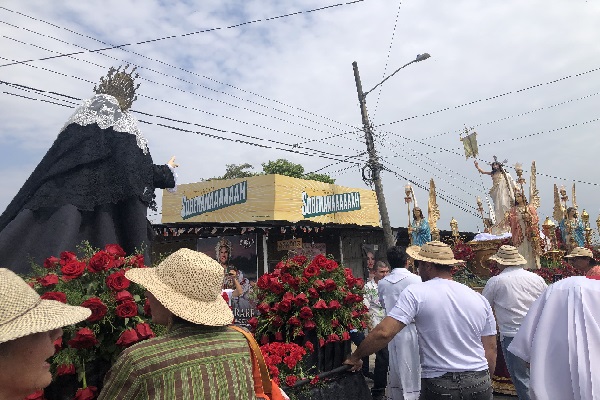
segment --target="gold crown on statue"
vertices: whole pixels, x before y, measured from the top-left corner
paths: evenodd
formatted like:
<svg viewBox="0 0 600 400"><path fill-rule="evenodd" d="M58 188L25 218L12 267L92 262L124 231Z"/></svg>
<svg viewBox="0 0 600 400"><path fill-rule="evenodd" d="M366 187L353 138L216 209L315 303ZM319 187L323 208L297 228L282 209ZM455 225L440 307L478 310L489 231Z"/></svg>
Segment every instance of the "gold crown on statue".
<svg viewBox="0 0 600 400"><path fill-rule="evenodd" d="M118 68L111 67L106 77L101 77L99 85L94 87L94 92L97 94L105 94L110 95L116 98L122 111L125 111L130 108L132 104L137 98L135 91L139 88L140 84L138 83L136 87L133 80L139 77L139 74L132 75L137 68L136 66L129 72L126 71L129 66L129 63L121 72L121 66Z"/></svg>

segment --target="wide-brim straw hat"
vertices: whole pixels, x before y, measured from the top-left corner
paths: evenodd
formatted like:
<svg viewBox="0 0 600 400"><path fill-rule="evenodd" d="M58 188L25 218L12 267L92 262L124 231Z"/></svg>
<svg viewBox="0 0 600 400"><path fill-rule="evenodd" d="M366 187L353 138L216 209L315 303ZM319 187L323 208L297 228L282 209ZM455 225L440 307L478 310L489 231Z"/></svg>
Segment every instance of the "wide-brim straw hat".
<svg viewBox="0 0 600 400"><path fill-rule="evenodd" d="M411 257L416 260L430 262L443 265L455 265L464 263L464 261L455 259L454 254L450 246L439 241L426 242L422 247L416 246L411 246L406 249L407 254Z"/></svg>
<svg viewBox="0 0 600 400"><path fill-rule="evenodd" d="M495 261L499 264L506 266L514 266L523 265L527 264L527 260L518 252L518 249L513 246L509 245L502 245L498 250L496 254L492 255L488 260L491 261Z"/></svg>
<svg viewBox="0 0 600 400"><path fill-rule="evenodd" d="M223 267L215 260L200 252L184 248L178 250L167 257L156 268L135 268L126 272L126 278L145 287L161 304L175 315L192 323L210 326L222 326L231 324L233 320L233 313L221 295L221 291L223 283Z"/></svg>
<svg viewBox="0 0 600 400"><path fill-rule="evenodd" d="M589 257L588 258L594 259L593 253L590 249L583 247L575 247L569 254L564 256L564 258Z"/></svg>
<svg viewBox="0 0 600 400"><path fill-rule="evenodd" d="M83 307L68 305L58 301L41 299L37 292L32 288L21 278L12 271L4 268L0 268L0 343L6 342L36 333L46 332L83 321L91 315L91 310Z"/></svg>

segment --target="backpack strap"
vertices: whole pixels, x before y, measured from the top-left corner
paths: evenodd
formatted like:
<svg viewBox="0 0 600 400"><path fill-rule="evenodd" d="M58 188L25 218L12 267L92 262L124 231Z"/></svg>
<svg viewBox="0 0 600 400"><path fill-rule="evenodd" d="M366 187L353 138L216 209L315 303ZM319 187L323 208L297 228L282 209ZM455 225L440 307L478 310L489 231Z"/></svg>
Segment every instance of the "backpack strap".
<svg viewBox="0 0 600 400"><path fill-rule="evenodd" d="M265 393L268 395L272 393L272 384L268 369L262 353L260 349L258 344L252 334L237 326L232 325L230 328L243 334L246 338L252 351L252 353L258 365L262 382L262 387Z"/></svg>

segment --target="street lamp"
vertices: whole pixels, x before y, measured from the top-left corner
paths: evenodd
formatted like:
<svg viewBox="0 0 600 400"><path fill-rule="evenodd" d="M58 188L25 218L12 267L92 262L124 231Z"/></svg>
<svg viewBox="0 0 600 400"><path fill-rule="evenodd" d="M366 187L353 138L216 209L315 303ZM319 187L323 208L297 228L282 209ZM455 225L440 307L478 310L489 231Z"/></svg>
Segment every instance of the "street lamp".
<svg viewBox="0 0 600 400"><path fill-rule="evenodd" d="M370 122L368 118L366 103L366 96L376 88L394 75L400 70L413 63L421 61L430 57L429 53L421 53L413 60L399 68L367 92L363 92L358 67L356 61L352 63L357 90L366 142L369 159L367 166L371 171L371 179L374 185L383 228L386 247L389 248L395 246L395 240L393 236L390 223L381 180L380 173L382 166L379 162L374 145L373 137Z"/></svg>

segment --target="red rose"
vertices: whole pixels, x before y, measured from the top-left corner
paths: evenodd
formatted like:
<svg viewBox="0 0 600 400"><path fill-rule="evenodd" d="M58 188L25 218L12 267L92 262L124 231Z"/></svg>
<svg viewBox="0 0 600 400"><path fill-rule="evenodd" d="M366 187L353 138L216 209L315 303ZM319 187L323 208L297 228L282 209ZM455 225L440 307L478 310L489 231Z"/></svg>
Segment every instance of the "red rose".
<svg viewBox="0 0 600 400"><path fill-rule="evenodd" d="M128 262L128 265L140 268L144 268L146 267L144 264L144 257L141 253L130 258Z"/></svg>
<svg viewBox="0 0 600 400"><path fill-rule="evenodd" d="M313 315L312 311L309 307L305 306L303 307L302 307L299 314L300 318L305 319L309 319L313 317Z"/></svg>
<svg viewBox="0 0 600 400"><path fill-rule="evenodd" d="M44 397L44 391L45 390L41 389L27 396L24 400L43 400L47 399Z"/></svg>
<svg viewBox="0 0 600 400"><path fill-rule="evenodd" d="M319 381L319 376L317 375L315 375L313 379L310 382L311 385L316 385Z"/></svg>
<svg viewBox="0 0 600 400"><path fill-rule="evenodd" d="M248 323L253 330L255 330L258 324L258 319L255 317L253 317L248 320Z"/></svg>
<svg viewBox="0 0 600 400"><path fill-rule="evenodd" d="M128 329L121 333L116 343L119 346L124 347L128 347L136 343L141 339L135 329Z"/></svg>
<svg viewBox="0 0 600 400"><path fill-rule="evenodd" d="M56 375L58 376L75 374L76 373L75 366L72 364L64 364L59 366L58 366L56 370Z"/></svg>
<svg viewBox="0 0 600 400"><path fill-rule="evenodd" d="M267 335L263 335L261 339L261 344L264 345L269 343L269 339Z"/></svg>
<svg viewBox="0 0 600 400"><path fill-rule="evenodd" d="M111 289L115 291L121 291L126 289L130 286L130 282L125 276L125 271L121 270L113 273L106 277L106 282L107 286Z"/></svg>
<svg viewBox="0 0 600 400"><path fill-rule="evenodd" d="M53 256L48 258L44 261L43 267L47 269L52 269L58 266L60 262L60 259L56 257Z"/></svg>
<svg viewBox="0 0 600 400"><path fill-rule="evenodd" d="M314 288L310 288L309 290L308 288L308 293L311 298L318 298L319 296L319 295L318 291Z"/></svg>
<svg viewBox="0 0 600 400"><path fill-rule="evenodd" d="M59 280L57 275L55 274L48 274L42 278L38 278L38 281L41 286L46 287L57 284Z"/></svg>
<svg viewBox="0 0 600 400"><path fill-rule="evenodd" d="M257 280L257 284L258 288L265 290L266 290L269 288L270 280L269 274L264 274Z"/></svg>
<svg viewBox="0 0 600 400"><path fill-rule="evenodd" d="M324 289L329 292L334 291L337 287L336 282L331 279L326 279L324 282Z"/></svg>
<svg viewBox="0 0 600 400"><path fill-rule="evenodd" d="M330 334L327 339L327 342L336 342L341 340L337 334Z"/></svg>
<svg viewBox="0 0 600 400"><path fill-rule="evenodd" d="M142 339L143 340L155 337L155 335L150 326L148 323L138 323L134 328L141 340Z"/></svg>
<svg viewBox="0 0 600 400"><path fill-rule="evenodd" d="M134 299L131 293L125 290L118 292L115 296L115 298L117 302L130 301L134 301Z"/></svg>
<svg viewBox="0 0 600 400"><path fill-rule="evenodd" d="M281 332L276 332L274 336L276 341L283 341L283 336Z"/></svg>
<svg viewBox="0 0 600 400"><path fill-rule="evenodd" d="M58 337L53 343L55 350L55 354L62 349L62 337Z"/></svg>
<svg viewBox="0 0 600 400"><path fill-rule="evenodd" d="M313 305L314 310L315 309L326 309L328 308L327 304L324 300L320 299Z"/></svg>
<svg viewBox="0 0 600 400"><path fill-rule="evenodd" d="M295 295L288 291L288 292L285 293L282 298L284 300L293 301Z"/></svg>
<svg viewBox="0 0 600 400"><path fill-rule="evenodd" d="M334 328L338 327L340 324L338 320L337 319L333 319L331 322L331 326Z"/></svg>
<svg viewBox="0 0 600 400"><path fill-rule="evenodd" d="M93 386L87 386L86 388L82 388L78 389L75 395L74 400L92 400L96 398L97 394L97 388Z"/></svg>
<svg viewBox="0 0 600 400"><path fill-rule="evenodd" d="M357 278L355 283L358 288L362 289L364 285L364 280L361 278Z"/></svg>
<svg viewBox="0 0 600 400"><path fill-rule="evenodd" d="M262 314L266 314L269 312L270 308L268 304L263 302L263 303L258 304L257 308L261 315Z"/></svg>
<svg viewBox="0 0 600 400"><path fill-rule="evenodd" d="M65 252L60 253L59 258L60 256L60 265L62 266L66 265L69 261L77 261L77 258L75 254L71 252L67 251L63 251Z"/></svg>
<svg viewBox="0 0 600 400"><path fill-rule="evenodd" d="M321 280L315 280L313 283L314 288L319 292L325 290L325 285L323 281Z"/></svg>
<svg viewBox="0 0 600 400"><path fill-rule="evenodd" d="M340 309L341 307L340 303L336 300L331 300L329 303L329 309L334 310Z"/></svg>
<svg viewBox="0 0 600 400"><path fill-rule="evenodd" d="M126 301L124 302L123 302L117 306L115 312L117 316L124 318L128 318L136 316L138 314L137 305L134 301Z"/></svg>
<svg viewBox="0 0 600 400"><path fill-rule="evenodd" d="M321 269L325 267L329 260L327 257L322 254L319 254L315 256L312 261L311 264L316 266Z"/></svg>
<svg viewBox="0 0 600 400"><path fill-rule="evenodd" d="M99 321L106 315L107 311L107 306L97 297L93 297L86 300L81 304L81 307L85 307L90 309L93 313L86 319L91 322L95 322Z"/></svg>
<svg viewBox="0 0 600 400"><path fill-rule="evenodd" d="M61 271L63 275L61 279L66 282L79 277L82 275L86 268L86 264L75 259L76 260L69 260L62 266Z"/></svg>
<svg viewBox="0 0 600 400"><path fill-rule="evenodd" d="M271 322L271 323L274 327L278 327L282 326L284 321L283 320L278 314L277 316L275 316Z"/></svg>
<svg viewBox="0 0 600 400"><path fill-rule="evenodd" d="M105 247L104 251L110 255L114 258L125 257L126 255L125 251L117 244L107 244Z"/></svg>
<svg viewBox="0 0 600 400"><path fill-rule="evenodd" d="M313 351L314 353L314 346L312 342L308 341L304 344L304 345L306 349L312 353Z"/></svg>
<svg viewBox="0 0 600 400"><path fill-rule="evenodd" d="M303 272L303 276L307 278L311 278L311 277L319 275L320 271L318 267L314 265L311 264L305 268Z"/></svg>
<svg viewBox="0 0 600 400"><path fill-rule="evenodd" d="M147 316L151 317L151 308L149 300L146 297L144 305L144 314ZM227 301L228 303L228 300Z"/></svg>
<svg viewBox="0 0 600 400"><path fill-rule="evenodd" d="M300 293L295 297L293 301L296 306L302 306L308 304L309 300L308 299L304 293Z"/></svg>
<svg viewBox="0 0 600 400"><path fill-rule="evenodd" d="M113 258L110 254L105 251L101 250L92 256L87 267L90 272L95 273L104 271L109 269L113 267L114 262Z"/></svg>
<svg viewBox="0 0 600 400"><path fill-rule="evenodd" d="M307 259L307 257L303 255L295 255L290 261L300 266L304 265L306 263Z"/></svg>
<svg viewBox="0 0 600 400"><path fill-rule="evenodd" d="M281 283L277 278L270 278L269 287L270 290L277 294L282 294L285 289Z"/></svg>
<svg viewBox="0 0 600 400"><path fill-rule="evenodd" d="M292 317L288 319L288 324L292 326L301 326L302 324L300 320L296 317Z"/></svg>
<svg viewBox="0 0 600 400"><path fill-rule="evenodd" d="M333 260L328 260L324 267L328 272L332 272L336 269L338 268L338 263Z"/></svg>
<svg viewBox="0 0 600 400"><path fill-rule="evenodd" d="M62 292L46 292L40 296L42 299L59 301L66 304L67 303L66 294Z"/></svg>
<svg viewBox="0 0 600 400"><path fill-rule="evenodd" d="M293 375L290 375L285 378L285 382L288 387L293 387L297 380L297 377Z"/></svg>
<svg viewBox="0 0 600 400"><path fill-rule="evenodd" d="M343 341L350 340L350 336L348 332L346 331L345 330L342 334L342 339Z"/></svg>
<svg viewBox="0 0 600 400"><path fill-rule="evenodd" d="M68 341L68 345L72 348L79 349L86 349L95 346L98 342L93 331L88 328L80 328L77 332L74 338Z"/></svg>
<svg viewBox="0 0 600 400"><path fill-rule="evenodd" d="M276 304L277 310L281 311L282 312L289 312L291 308L291 301L287 299L285 299L280 302L281 303Z"/></svg>

